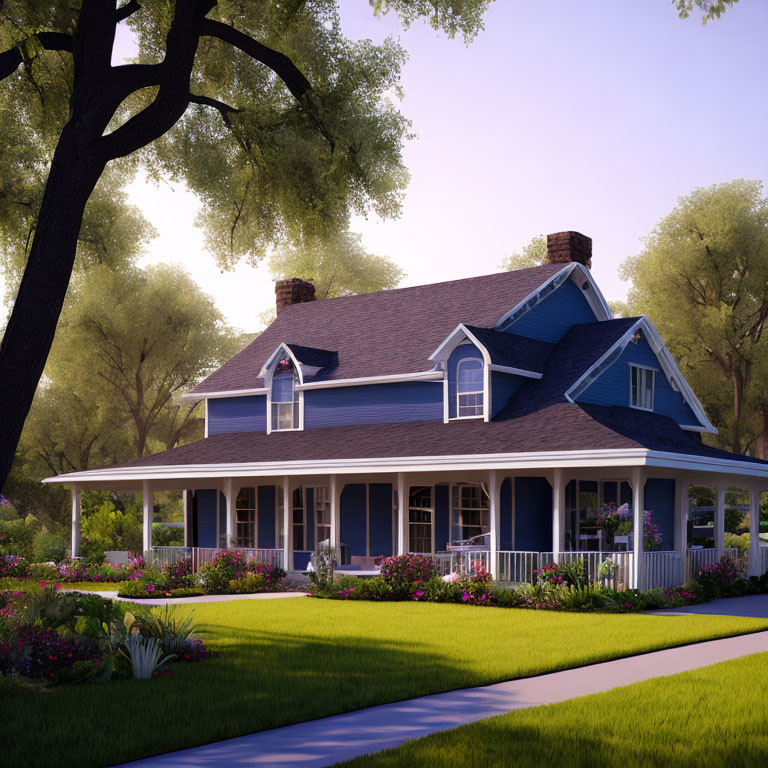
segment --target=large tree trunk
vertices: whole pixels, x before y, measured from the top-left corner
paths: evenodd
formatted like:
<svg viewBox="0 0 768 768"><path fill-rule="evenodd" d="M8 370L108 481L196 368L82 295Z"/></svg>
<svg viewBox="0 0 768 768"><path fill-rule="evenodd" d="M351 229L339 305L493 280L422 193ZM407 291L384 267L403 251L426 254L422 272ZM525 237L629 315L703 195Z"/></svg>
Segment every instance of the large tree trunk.
<svg viewBox="0 0 768 768"><path fill-rule="evenodd" d="M49 353L69 283L76 253L79 230L85 206L104 168L103 162L95 157L87 139L77 125L70 121L63 130L53 158L42 202L37 225L28 260L0 348L0 490L4 485L13 461L16 447Z"/></svg>

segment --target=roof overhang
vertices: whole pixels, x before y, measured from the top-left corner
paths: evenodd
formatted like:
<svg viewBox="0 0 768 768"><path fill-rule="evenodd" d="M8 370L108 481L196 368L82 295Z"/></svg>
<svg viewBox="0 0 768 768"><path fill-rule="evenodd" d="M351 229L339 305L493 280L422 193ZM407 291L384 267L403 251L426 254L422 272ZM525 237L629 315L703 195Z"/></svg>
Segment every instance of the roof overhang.
<svg viewBox="0 0 768 768"><path fill-rule="evenodd" d="M103 487L113 483L140 483L145 480L167 481L208 479L212 480L231 477L266 477L341 474L345 475L408 472L430 472L460 470L543 470L557 468L600 468L643 467L685 471L717 473L768 480L768 464L649 450L641 448L551 452L531 452L511 453L311 460L156 466L118 467L65 474L45 479L44 483L76 484L85 487Z"/></svg>

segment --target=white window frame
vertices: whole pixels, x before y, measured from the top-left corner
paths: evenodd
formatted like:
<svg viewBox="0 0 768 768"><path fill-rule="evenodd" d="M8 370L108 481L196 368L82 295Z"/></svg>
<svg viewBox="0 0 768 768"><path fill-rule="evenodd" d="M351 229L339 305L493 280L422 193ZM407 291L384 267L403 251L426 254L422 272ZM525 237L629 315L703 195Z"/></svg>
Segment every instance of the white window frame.
<svg viewBox="0 0 768 768"><path fill-rule="evenodd" d="M291 351L285 344L281 344L273 354L265 367L266 409L266 433L279 432L302 431L304 427L304 394L301 388L303 381L302 368ZM272 408L272 386L278 363L282 359L287 359L291 362L293 373L293 399L291 406L298 404L298 424L294 423L290 429L279 429L273 425Z"/></svg>
<svg viewBox="0 0 768 768"><path fill-rule="evenodd" d="M259 516L258 499L259 486L240 486L234 495L235 515L235 544L238 549L258 549L258 520ZM241 491L253 489L253 521L252 525L253 531L253 546L250 547L244 544L240 545L240 540L239 531L240 525L250 525L250 523L241 523L238 519L238 513L241 511L250 511L251 507L241 507L237 504Z"/></svg>
<svg viewBox="0 0 768 768"><path fill-rule="evenodd" d="M314 549L317 550L321 541L326 539L331 540L331 532L332 524L331 517L332 513L331 504L330 490L328 486L312 486L313 490L314 511L313 516L314 538ZM323 503L328 514L328 523L319 523L319 491L323 490L325 496ZM328 535L321 538L319 531L321 525L328 530Z"/></svg>
<svg viewBox="0 0 768 768"><path fill-rule="evenodd" d="M655 381L657 369L652 367L634 363L629 363L629 407L639 410L652 412L654 410L655 396ZM637 390L638 402L633 404L633 377L635 369L637 372ZM650 404L645 403L645 395L647 391L646 380L649 375L651 380L650 391Z"/></svg>
<svg viewBox="0 0 768 768"><path fill-rule="evenodd" d="M410 553L415 552L411 547L411 525L429 525L430 529L430 544L431 548L429 552L418 552L417 554L435 554L435 517L436 513L435 498L435 486L426 484L417 484L415 485L408 485L406 489L407 498L406 503L407 517L407 529L408 533L406 550ZM410 502L411 498L411 488L429 488L431 507L412 506ZM430 512L430 522L426 523L412 522L410 517L411 509Z"/></svg>
<svg viewBox="0 0 768 768"><path fill-rule="evenodd" d="M486 387L485 384L485 366L482 358L479 354L475 357L469 357L463 358L457 362L456 369L456 416L450 420L480 419L484 418L485 410ZM460 372L463 364L470 363L480 363L480 369L483 380L480 385L480 389L467 392L459 392L460 376ZM480 405L480 413L477 413L465 416L461 416L461 396L472 395L478 395L482 395L482 401ZM470 406L475 408L478 406Z"/></svg>
<svg viewBox="0 0 768 768"><path fill-rule="evenodd" d="M454 483L450 489L451 499L451 525L456 519L456 526L460 533L459 538L463 540L469 538L465 533L464 512L480 512L480 533L475 535L482 535L490 532L490 501L482 483ZM481 499L485 499L485 505L480 507L470 507L461 505L461 492L463 487L476 487L480 494ZM488 522L487 530L483 530L483 520L484 516ZM455 506L453 502L455 496L459 503Z"/></svg>

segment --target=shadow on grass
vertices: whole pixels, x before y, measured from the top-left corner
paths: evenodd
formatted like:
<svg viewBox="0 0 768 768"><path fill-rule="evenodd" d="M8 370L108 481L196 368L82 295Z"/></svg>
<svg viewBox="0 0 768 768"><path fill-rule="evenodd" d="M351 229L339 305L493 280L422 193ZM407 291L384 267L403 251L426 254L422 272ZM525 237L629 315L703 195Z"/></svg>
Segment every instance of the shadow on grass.
<svg viewBox="0 0 768 768"><path fill-rule="evenodd" d="M41 694L0 700L0 720L3 724L3 764L18 766L105 766L276 727L410 697L446 687L446 680L466 684L468 672L454 661L409 644L358 638L324 639L266 631L229 630L217 626L219 657L197 664L174 664L170 676L143 682L130 680L98 685L60 687Z"/></svg>

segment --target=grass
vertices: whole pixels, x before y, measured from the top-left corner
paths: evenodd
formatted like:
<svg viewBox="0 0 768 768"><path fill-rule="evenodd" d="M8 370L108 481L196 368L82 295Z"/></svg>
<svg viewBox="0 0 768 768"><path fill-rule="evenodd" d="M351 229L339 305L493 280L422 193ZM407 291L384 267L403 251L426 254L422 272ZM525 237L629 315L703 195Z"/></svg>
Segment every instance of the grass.
<svg viewBox="0 0 768 768"><path fill-rule="evenodd" d="M112 591L117 592L122 586L128 582L124 581L118 582L92 582L60 582L61 589L74 589L86 591ZM7 590L27 590L37 586L39 582L29 579L17 579L5 578L0 580L0 591Z"/></svg>
<svg viewBox="0 0 768 768"><path fill-rule="evenodd" d="M627 768L711 768L768 765L768 696L768 652L687 672L557 704L517 711L404 744L398 748L339 764L337 768L426 768L453 765L468 768L537 768L548 765L575 768Z"/></svg>
<svg viewBox="0 0 768 768"><path fill-rule="evenodd" d="M3 724L3 761L14 766L48 765L85 767L107 765L297 722L444 690L480 685L701 640L768 628L768 621L703 615L665 617L637 614L606 615L500 609L441 604L348 602L301 598L269 601L238 601L195 605L194 614L201 635L220 657L194 665L175 664L171 676L147 681L121 681L108 684L54 688L39 694L0 699L0 720ZM180 614L188 613L189 607L177 607Z"/></svg>

